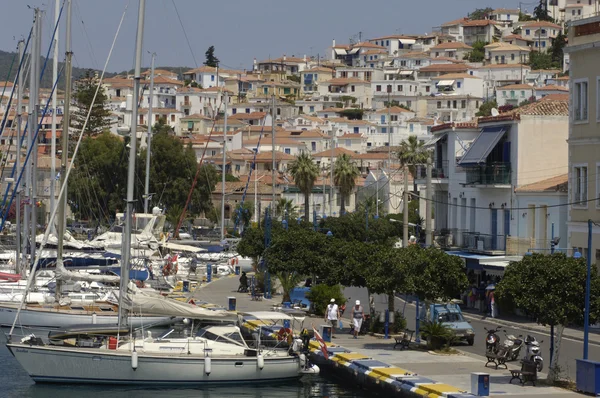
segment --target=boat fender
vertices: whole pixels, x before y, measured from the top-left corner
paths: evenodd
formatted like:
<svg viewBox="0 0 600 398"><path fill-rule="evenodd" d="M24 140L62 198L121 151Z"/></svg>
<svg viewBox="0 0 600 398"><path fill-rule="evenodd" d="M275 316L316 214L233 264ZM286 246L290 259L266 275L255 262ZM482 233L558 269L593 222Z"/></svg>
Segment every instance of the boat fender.
<svg viewBox="0 0 600 398"><path fill-rule="evenodd" d="M97 315L94 311L94 313L92 313L92 324L97 324Z"/></svg>
<svg viewBox="0 0 600 398"><path fill-rule="evenodd" d="M210 375L212 369L211 364L211 357L207 355L204 360L204 369L205 373L207 376Z"/></svg>
<svg viewBox="0 0 600 398"><path fill-rule="evenodd" d="M317 375L320 373L320 369L317 365L313 364L311 366L306 368L302 368L300 371L301 374L308 374Z"/></svg>
<svg viewBox="0 0 600 398"><path fill-rule="evenodd" d="M264 367L264 358L262 354L259 354L257 357L257 364L259 369L262 370Z"/></svg>
<svg viewBox="0 0 600 398"><path fill-rule="evenodd" d="M137 351L133 351L131 357L131 366L134 371L137 370L138 366L138 355Z"/></svg>
<svg viewBox="0 0 600 398"><path fill-rule="evenodd" d="M304 354L300 354L299 357L300 364L303 368L305 366L306 362L306 355Z"/></svg>

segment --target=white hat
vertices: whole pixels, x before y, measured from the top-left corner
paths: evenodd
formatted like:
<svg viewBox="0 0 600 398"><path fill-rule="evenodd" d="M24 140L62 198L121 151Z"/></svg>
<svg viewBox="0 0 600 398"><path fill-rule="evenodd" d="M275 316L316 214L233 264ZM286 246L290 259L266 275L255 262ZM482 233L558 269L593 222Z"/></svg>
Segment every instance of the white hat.
<svg viewBox="0 0 600 398"><path fill-rule="evenodd" d="M335 299L333 298L329 301L332 303L336 302L335 301Z"/></svg>
<svg viewBox="0 0 600 398"><path fill-rule="evenodd" d="M355 302L356 305L360 305L360 300L356 300L356 304Z"/></svg>

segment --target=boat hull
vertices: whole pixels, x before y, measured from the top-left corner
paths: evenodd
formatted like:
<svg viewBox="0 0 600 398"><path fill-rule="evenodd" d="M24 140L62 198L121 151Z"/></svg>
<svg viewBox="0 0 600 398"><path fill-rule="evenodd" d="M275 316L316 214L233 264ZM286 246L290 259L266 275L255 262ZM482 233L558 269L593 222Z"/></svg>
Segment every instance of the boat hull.
<svg viewBox="0 0 600 398"><path fill-rule="evenodd" d="M109 315L104 313L97 313L95 318L91 312L80 311L81 313L23 308L20 313L17 325L28 327L49 328L66 328L77 325L86 324L95 324L116 325L118 322L118 315L115 311ZM18 304L0 304L0 325L5 326L9 326L13 324L17 312ZM170 318L166 316L130 316L129 321L131 326L135 328L157 322L164 321Z"/></svg>
<svg viewBox="0 0 600 398"><path fill-rule="evenodd" d="M211 372L207 375L205 371L205 361L203 357L186 355L150 354L138 353L138 364L136 370L132 369L131 353L100 349L95 350L67 349L49 346L30 346L22 344L6 344L9 350L33 380L38 383L101 384L145 385L190 385L267 382L295 379L302 376L299 358L290 356L278 357L264 357L264 369L259 369L256 357L211 357Z"/></svg>

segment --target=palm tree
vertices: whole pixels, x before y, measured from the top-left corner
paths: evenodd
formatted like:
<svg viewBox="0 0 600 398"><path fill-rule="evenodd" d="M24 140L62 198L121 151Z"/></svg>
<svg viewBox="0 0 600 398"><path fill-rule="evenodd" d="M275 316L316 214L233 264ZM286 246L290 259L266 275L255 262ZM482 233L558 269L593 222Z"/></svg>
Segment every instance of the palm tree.
<svg viewBox="0 0 600 398"><path fill-rule="evenodd" d="M414 188L413 189L416 194L417 191L417 186L416 182L417 172L417 165L426 164L430 154L422 142L418 140L417 136L409 136L408 139L401 142L398 152L398 158L402 166L408 166L409 172L413 179Z"/></svg>
<svg viewBox="0 0 600 398"><path fill-rule="evenodd" d="M341 197L341 201L340 214L344 214L345 210L345 199L352 191L355 186L355 181L359 174L358 168L351 160L350 156L347 154L341 154L336 159L334 167L334 184L338 187Z"/></svg>
<svg viewBox="0 0 600 398"><path fill-rule="evenodd" d="M309 213L309 208L310 196L316 179L319 174L318 166L315 164L310 154L302 153L289 165L289 170L297 188L305 195L305 221L310 220Z"/></svg>
<svg viewBox="0 0 600 398"><path fill-rule="evenodd" d="M292 200L289 200L284 198L281 198L277 201L276 206L276 214L281 215L282 221L285 217L285 213L287 212L288 216L290 219L294 219L297 217L296 212L296 206L294 205Z"/></svg>

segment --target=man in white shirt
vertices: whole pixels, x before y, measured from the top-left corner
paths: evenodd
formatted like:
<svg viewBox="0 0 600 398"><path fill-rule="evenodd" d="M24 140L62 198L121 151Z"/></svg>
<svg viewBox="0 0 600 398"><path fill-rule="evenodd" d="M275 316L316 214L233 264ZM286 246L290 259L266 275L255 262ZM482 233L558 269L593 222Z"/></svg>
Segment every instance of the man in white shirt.
<svg viewBox="0 0 600 398"><path fill-rule="evenodd" d="M339 317L340 317L338 305L335 303L335 299L333 297L330 301L330 303L327 307L325 317L325 323L329 322L331 324L332 328L331 334L333 339L336 330Z"/></svg>

